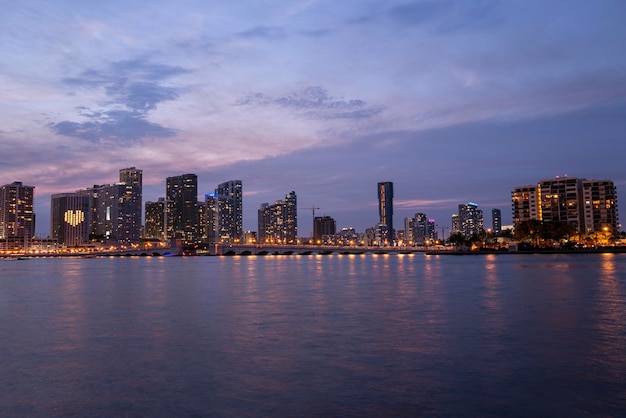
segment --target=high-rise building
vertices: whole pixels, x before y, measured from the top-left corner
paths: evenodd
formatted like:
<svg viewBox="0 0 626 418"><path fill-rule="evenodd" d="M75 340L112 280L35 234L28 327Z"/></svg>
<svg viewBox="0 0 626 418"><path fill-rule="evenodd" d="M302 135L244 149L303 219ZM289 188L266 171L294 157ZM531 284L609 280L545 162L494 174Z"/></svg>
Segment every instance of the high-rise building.
<svg viewBox="0 0 626 418"><path fill-rule="evenodd" d="M179 176L168 177L166 180L166 200L167 204L166 217L166 224L167 236L169 239L176 238L180 238L186 243L193 243L198 241L200 224L198 216L197 199L197 176L194 174L184 174Z"/></svg>
<svg viewBox="0 0 626 418"><path fill-rule="evenodd" d="M429 220L428 218L427 229L427 235L428 239L433 240L437 240L438 236L436 228L436 223L435 219L430 218Z"/></svg>
<svg viewBox="0 0 626 418"><path fill-rule="evenodd" d="M219 218L219 235L222 242L230 241L231 242L240 242L243 237L242 184L242 180L232 180L219 184L215 191L221 203Z"/></svg>
<svg viewBox="0 0 626 418"><path fill-rule="evenodd" d="M529 185L528 185L515 188L512 193L513 219L514 224L518 224L522 222L534 219L540 219L540 210L537 192L537 186Z"/></svg>
<svg viewBox="0 0 626 418"><path fill-rule="evenodd" d="M536 186L524 186L515 188L512 194L513 220L515 225L528 220L553 221L565 222L576 228L579 232L589 234L594 232L609 231L614 232L618 229L617 192L613 182L609 180L589 180L573 177L558 177L554 179L541 180Z"/></svg>
<svg viewBox="0 0 626 418"><path fill-rule="evenodd" d="M73 193L67 193L53 194L51 197L51 212L50 225L51 229L50 233L52 239L56 240L59 244L70 247L81 246L88 243L91 230L91 225L90 196L83 192L77 192Z"/></svg>
<svg viewBox="0 0 626 418"><path fill-rule="evenodd" d="M470 238L474 234L476 234L482 231L484 226L482 210L478 209L478 204L470 202L464 205L459 205L459 232L461 232L465 238Z"/></svg>
<svg viewBox="0 0 626 418"><path fill-rule="evenodd" d="M162 197L155 202L145 202L145 238L162 239L166 238L165 233L165 218L166 204L165 199Z"/></svg>
<svg viewBox="0 0 626 418"><path fill-rule="evenodd" d="M322 240L324 236L330 236L335 235L336 231L336 221L332 217L328 216L324 216L320 217L314 217L314 243Z"/></svg>
<svg viewBox="0 0 626 418"><path fill-rule="evenodd" d="M405 241L407 244L411 243L411 245L414 241L414 240L415 218L411 217L406 217L404 221L404 237Z"/></svg>
<svg viewBox="0 0 626 418"><path fill-rule="evenodd" d="M494 208L492 210L492 230L494 234L500 234L502 229L502 226L501 213L500 209Z"/></svg>
<svg viewBox="0 0 626 418"><path fill-rule="evenodd" d="M265 203L261 204L258 213L258 219L259 243L297 244L297 198L294 190L286 195L285 200L281 201L277 201L272 205Z"/></svg>
<svg viewBox="0 0 626 418"><path fill-rule="evenodd" d="M127 208L123 204L126 193L126 185L122 183L114 183L116 184L95 185L91 188L77 191L78 194L85 194L90 196L90 218L91 222L90 239L109 244L116 245L120 243L130 243L130 236L124 214Z"/></svg>
<svg viewBox="0 0 626 418"><path fill-rule="evenodd" d="M603 231L615 233L618 229L617 193L616 188L613 182L609 180L584 180L582 183L585 233L589 233Z"/></svg>
<svg viewBox="0 0 626 418"><path fill-rule="evenodd" d="M0 234L1 248L5 250L20 250L28 247L31 239L35 236L35 215L33 211L34 191L34 186L24 186L21 182L14 182L0 187Z"/></svg>
<svg viewBox="0 0 626 418"><path fill-rule="evenodd" d="M454 234L461 232L460 222L459 215L457 214L452 214L451 219L451 233Z"/></svg>
<svg viewBox="0 0 626 418"><path fill-rule="evenodd" d="M386 243L392 243L394 239L393 218L393 182L379 182L377 188L378 192L379 214L379 225L382 225L377 229L379 230L381 242Z"/></svg>
<svg viewBox="0 0 626 418"><path fill-rule="evenodd" d="M131 167L119 170L119 179L120 183L124 184L125 188L121 203L122 207L120 213L121 227L124 231L122 240L130 243L138 243L141 238L142 216L142 170Z"/></svg>
<svg viewBox="0 0 626 418"><path fill-rule="evenodd" d="M204 213L204 218L202 222L207 243L217 243L221 242L220 231L220 213L225 213L223 198L221 203L217 193L210 193L205 195L205 200L204 204L205 208Z"/></svg>
<svg viewBox="0 0 626 418"><path fill-rule="evenodd" d="M537 188L541 219L545 221L558 221L565 222L573 226L578 230L582 230L581 226L584 225L583 219L582 182L578 179L574 177L559 178L539 181Z"/></svg>
<svg viewBox="0 0 626 418"><path fill-rule="evenodd" d="M426 214L422 213L416 213L415 216L413 239L415 243L423 245L428 237L428 219Z"/></svg>

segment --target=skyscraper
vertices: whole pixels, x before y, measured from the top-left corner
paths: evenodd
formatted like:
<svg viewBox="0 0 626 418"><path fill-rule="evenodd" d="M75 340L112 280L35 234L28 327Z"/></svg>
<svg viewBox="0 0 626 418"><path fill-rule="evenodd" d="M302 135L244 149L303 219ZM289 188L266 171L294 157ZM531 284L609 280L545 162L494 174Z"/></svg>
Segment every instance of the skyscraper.
<svg viewBox="0 0 626 418"><path fill-rule="evenodd" d="M91 227L90 196L86 193L76 192L74 193L67 193L53 194L51 197L51 220L50 225L51 229L50 233L52 238L56 240L60 244L70 247L84 245L89 242L89 235L91 231Z"/></svg>
<svg viewBox="0 0 626 418"><path fill-rule="evenodd" d="M120 183L124 184L125 188L121 203L122 207L120 211L120 215L121 227L124 231L123 236L123 240L132 243L138 243L141 237L142 217L142 171L133 167L119 170L119 179Z"/></svg>
<svg viewBox="0 0 626 418"><path fill-rule="evenodd" d="M404 221L404 234L405 244L413 243L414 241L415 223L415 218L411 217L406 217Z"/></svg>
<svg viewBox="0 0 626 418"><path fill-rule="evenodd" d="M477 234L482 230L484 225L483 220L483 215L482 210L478 209L478 204L470 202L464 205L459 205L459 231L463 234L465 238L470 238L473 234Z"/></svg>
<svg viewBox="0 0 626 418"><path fill-rule="evenodd" d="M277 201L272 205L265 203L261 204L258 213L258 217L259 243L297 244L297 198L294 190L286 195L285 200L281 201Z"/></svg>
<svg viewBox="0 0 626 418"><path fill-rule="evenodd" d="M166 200L167 204L166 219L167 237L171 239L178 238L189 244L197 241L199 233L199 224L197 204L197 176L194 174L184 174L179 176L169 177L166 180Z"/></svg>
<svg viewBox="0 0 626 418"><path fill-rule="evenodd" d="M428 219L426 214L422 213L415 213L415 219L413 237L413 241L418 244L422 244L423 245L428 237Z"/></svg>
<svg viewBox="0 0 626 418"><path fill-rule="evenodd" d="M241 241L243 232L242 189L242 184L241 180L232 180L219 184L215 191L216 194L221 203L219 218L219 232L221 241Z"/></svg>
<svg viewBox="0 0 626 418"><path fill-rule="evenodd" d="M492 230L494 234L500 234L501 232L502 226L501 213L500 209L494 208L492 210Z"/></svg>
<svg viewBox="0 0 626 418"><path fill-rule="evenodd" d="M379 213L379 225L383 226L380 228L382 241L388 243L392 243L394 239L393 218L393 182L378 182L378 189Z"/></svg>
<svg viewBox="0 0 626 418"><path fill-rule="evenodd" d="M166 206L165 199L161 197L155 202L145 202L145 237L150 238L165 239L165 216Z"/></svg>
<svg viewBox="0 0 626 418"><path fill-rule="evenodd" d="M30 239L34 238L35 232L35 215L33 211L34 191L34 186L24 186L21 182L14 182L0 187L0 239L2 243L2 248L6 250L21 249L28 247Z"/></svg>

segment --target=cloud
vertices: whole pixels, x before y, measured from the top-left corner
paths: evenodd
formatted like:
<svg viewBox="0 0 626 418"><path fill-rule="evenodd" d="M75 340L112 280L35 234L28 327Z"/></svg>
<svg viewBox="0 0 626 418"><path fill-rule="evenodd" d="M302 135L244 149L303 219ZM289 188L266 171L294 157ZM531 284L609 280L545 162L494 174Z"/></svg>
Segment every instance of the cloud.
<svg viewBox="0 0 626 418"><path fill-rule="evenodd" d="M252 38L275 39L282 39L286 37L286 34L283 28L278 27L258 26L246 31L240 32L237 35L244 38Z"/></svg>
<svg viewBox="0 0 626 418"><path fill-rule="evenodd" d="M102 109L92 111L86 106L79 106L75 108L79 116L87 120L83 122L68 120L52 122L47 125L54 132L60 135L75 137L95 143L105 140L125 143L138 141L147 137L170 137L176 134L176 130L149 121L148 116L161 102L179 99L181 88L163 84L167 79L190 72L182 67L159 64L141 59L112 62L104 69L87 69L77 76L63 79L65 85L74 89L83 89L105 95L100 102Z"/></svg>
<svg viewBox="0 0 626 418"><path fill-rule="evenodd" d="M129 143L145 137L170 137L176 135L176 130L164 127L146 120L142 114L135 112L121 111L92 112L88 117L89 120L81 123L69 121L63 121L55 123L50 123L48 126L56 133L61 135L81 138L93 143L97 143L107 140Z"/></svg>
<svg viewBox="0 0 626 418"><path fill-rule="evenodd" d="M358 99L351 99L337 98L330 96L325 88L318 86L310 86L277 98L273 98L260 93L253 93L237 101L235 105L242 106L246 105L269 106L276 106L291 109L300 112L309 117L319 119L361 119L373 117L381 113L383 109L382 107L368 107L365 101Z"/></svg>

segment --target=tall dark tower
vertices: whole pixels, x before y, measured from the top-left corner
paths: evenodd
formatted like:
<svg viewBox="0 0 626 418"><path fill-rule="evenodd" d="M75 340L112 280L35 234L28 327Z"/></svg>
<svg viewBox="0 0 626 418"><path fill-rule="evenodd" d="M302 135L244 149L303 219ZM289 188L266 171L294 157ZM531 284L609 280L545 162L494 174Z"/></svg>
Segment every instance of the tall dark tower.
<svg viewBox="0 0 626 418"><path fill-rule="evenodd" d="M501 213L500 209L496 208L492 209L492 229L494 234L500 234L501 232L502 224L501 217Z"/></svg>
<svg viewBox="0 0 626 418"><path fill-rule="evenodd" d="M378 182L378 189L379 211L380 225L382 226L381 237L383 241L392 242L394 238L393 219L393 182Z"/></svg>
<svg viewBox="0 0 626 418"><path fill-rule="evenodd" d="M182 174L184 175L166 178L166 184L167 218L166 225L168 238L180 238L189 243L194 242L198 239L199 227L199 214L197 206L197 176L194 174Z"/></svg>
<svg viewBox="0 0 626 418"><path fill-rule="evenodd" d="M133 167L119 170L120 183L124 184L125 188L121 203L120 218L124 232L123 236L123 240L132 243L138 243L141 237L142 215L142 171ZM122 235L118 238L122 239Z"/></svg>
<svg viewBox="0 0 626 418"><path fill-rule="evenodd" d="M222 202L222 208L220 211L220 223L219 232L221 240L236 241L241 241L243 237L242 194L242 180L232 180L219 184L215 191L215 193Z"/></svg>

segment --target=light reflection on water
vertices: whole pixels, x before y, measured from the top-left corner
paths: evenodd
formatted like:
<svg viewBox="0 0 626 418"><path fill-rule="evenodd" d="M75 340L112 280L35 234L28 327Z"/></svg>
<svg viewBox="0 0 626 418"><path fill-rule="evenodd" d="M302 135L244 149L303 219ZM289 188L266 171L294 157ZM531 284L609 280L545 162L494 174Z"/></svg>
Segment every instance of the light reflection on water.
<svg viewBox="0 0 626 418"><path fill-rule="evenodd" d="M0 348L4 360L1 365L0 416L420 416L526 416L617 415L626 408L626 256L616 254L599 255L501 255L471 256L370 255L162 258L41 259L16 262L0 261Z"/></svg>

